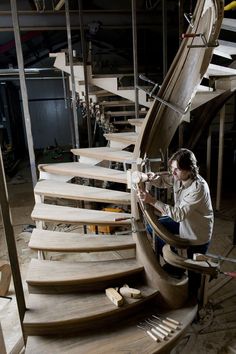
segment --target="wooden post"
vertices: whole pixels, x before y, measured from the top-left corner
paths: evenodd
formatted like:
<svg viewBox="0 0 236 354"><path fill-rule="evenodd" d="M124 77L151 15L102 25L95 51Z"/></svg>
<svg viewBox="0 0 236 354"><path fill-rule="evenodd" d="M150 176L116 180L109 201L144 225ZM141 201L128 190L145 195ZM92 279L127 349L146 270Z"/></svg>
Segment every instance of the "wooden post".
<svg viewBox="0 0 236 354"><path fill-rule="evenodd" d="M207 182L210 187L211 171L211 152L212 136L212 132L211 127L209 127L207 141L207 159L206 163L207 167Z"/></svg>
<svg viewBox="0 0 236 354"><path fill-rule="evenodd" d="M23 333L23 320L26 309L25 301L20 270L18 259L16 244L15 239L12 223L11 213L8 201L8 196L6 183L5 178L3 162L1 148L0 149L0 199L1 211L4 229L8 251L9 258L11 266L12 274L16 296L17 303L20 320Z"/></svg>
<svg viewBox="0 0 236 354"><path fill-rule="evenodd" d="M29 154L31 171L33 186L35 186L37 182L37 178L35 162L35 158L33 146L33 140L31 126L31 122L29 110L28 99L28 95L26 85L23 56L22 51L19 25L17 13L17 9L16 0L11 0L12 20L13 24L16 47L17 60L19 69L20 83L22 99L25 125L26 129L27 141Z"/></svg>
<svg viewBox="0 0 236 354"><path fill-rule="evenodd" d="M222 181L223 160L223 156L224 140L224 132L225 112L225 104L220 111L220 119L219 138L219 143L218 162L218 167L217 182L217 186L216 205L216 210L220 210L221 195Z"/></svg>

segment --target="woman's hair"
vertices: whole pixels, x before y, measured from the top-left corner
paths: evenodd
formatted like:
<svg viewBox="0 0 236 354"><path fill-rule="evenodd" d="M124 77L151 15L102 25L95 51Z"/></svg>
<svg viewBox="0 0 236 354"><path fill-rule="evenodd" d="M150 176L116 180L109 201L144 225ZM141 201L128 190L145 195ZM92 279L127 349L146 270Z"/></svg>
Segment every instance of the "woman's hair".
<svg viewBox="0 0 236 354"><path fill-rule="evenodd" d="M199 171L199 169L197 165L197 160L193 152L187 149L183 148L180 149L172 155L168 162L168 163L170 166L173 161L176 161L179 169L189 171L191 172L191 178L194 179L196 178Z"/></svg>

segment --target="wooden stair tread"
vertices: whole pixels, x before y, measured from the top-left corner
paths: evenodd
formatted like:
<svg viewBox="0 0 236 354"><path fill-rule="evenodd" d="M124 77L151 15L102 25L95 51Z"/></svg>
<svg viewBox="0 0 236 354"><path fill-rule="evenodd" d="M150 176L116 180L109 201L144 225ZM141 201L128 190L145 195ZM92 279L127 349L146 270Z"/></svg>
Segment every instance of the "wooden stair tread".
<svg viewBox="0 0 236 354"><path fill-rule="evenodd" d="M92 252L127 249L135 248L135 243L132 238L132 236L123 235L119 236L113 235L94 235L64 232L44 230L38 229L34 229L31 236L30 241L28 246L32 249L38 250L49 251L62 252L60 251L69 252Z"/></svg>
<svg viewBox="0 0 236 354"><path fill-rule="evenodd" d="M81 287L84 285L95 285L96 282L101 284L106 288L105 282L127 276L141 273L143 269L143 266L139 265L135 259L120 259L112 261L77 262L50 261L44 260L32 259L29 266L26 281L28 285L35 286L39 286L43 285L48 287L57 285L61 286L66 285L71 285L75 284Z"/></svg>
<svg viewBox="0 0 236 354"><path fill-rule="evenodd" d="M131 214L127 213L121 213L96 210L80 208L69 207L54 205L50 204L36 203L32 212L31 217L34 220L38 220L52 222L79 224L107 225L112 225L116 226L121 225L127 225L131 224ZM118 218L125 218L125 220L115 220Z"/></svg>
<svg viewBox="0 0 236 354"><path fill-rule="evenodd" d="M121 150L117 148L105 147L96 147L94 148L75 149L71 149L71 152L75 155L86 157L90 157L100 159L98 160L118 161L116 162L127 163L132 162L133 157L133 153L128 151Z"/></svg>
<svg viewBox="0 0 236 354"><path fill-rule="evenodd" d="M111 117L116 117L131 116L135 116L136 114L137 113L133 110L134 111L106 111L105 114ZM138 114L141 115L146 115L147 111L139 110Z"/></svg>
<svg viewBox="0 0 236 354"><path fill-rule="evenodd" d="M122 306L118 307L109 300L105 293L105 286L102 291L93 293L69 294L30 294L27 305L28 310L25 315L24 322L24 328L26 332L32 334L53 333L57 333L61 331L64 333L70 333L75 331L76 329L93 326L94 320L98 326L99 324L99 320L103 320L113 316L120 316L136 306L140 305L159 294L158 290L152 289L146 286L139 286L138 288L141 292L143 296L139 299L124 297L124 302Z"/></svg>
<svg viewBox="0 0 236 354"><path fill-rule="evenodd" d="M112 101L105 101L99 102L99 106L100 105L104 107L108 107L125 106L134 106L134 102L127 100L114 100Z"/></svg>
<svg viewBox="0 0 236 354"><path fill-rule="evenodd" d="M143 122L144 122L144 118L138 118L140 119L135 118L133 119L128 119L128 122L132 125L138 126L142 126Z"/></svg>
<svg viewBox="0 0 236 354"><path fill-rule="evenodd" d="M134 144L136 143L138 135L136 132L127 132L125 133L110 133L104 134L104 136L107 140L111 141L115 141L130 144L128 145Z"/></svg>
<svg viewBox="0 0 236 354"><path fill-rule="evenodd" d="M38 195L42 195L50 197L54 197L72 199L78 200L98 202L107 203L111 203L130 204L131 197L130 194L131 193L119 191L100 188L88 186L69 183L57 181L47 180L40 180L36 185L34 189L34 193Z"/></svg>
<svg viewBox="0 0 236 354"><path fill-rule="evenodd" d="M176 310L162 312L162 315L176 319L181 323L180 329L175 331L163 341L157 342L153 341L145 332L137 328L137 324L144 321L147 318L151 318L151 314L159 313L150 309L145 310L145 317L140 315L133 315L127 320L121 320L109 326L101 326L95 329L92 328L84 333L77 333L73 336L61 338L60 336L29 336L27 341L25 354L46 354L50 353L65 354L82 354L86 353L93 354L98 354L99 347L99 353L108 354L114 353L119 354L127 353L134 354L140 353L145 354L153 354L159 352L168 352L175 346L177 341L181 337L188 326L193 320L197 311L197 305L186 305L180 309Z"/></svg>
<svg viewBox="0 0 236 354"><path fill-rule="evenodd" d="M39 171L48 173L61 175L75 177L79 177L88 178L105 181L110 181L127 184L127 173L122 171L102 167L98 166L95 166L88 164L76 162L66 162L68 163L45 164L38 165Z"/></svg>

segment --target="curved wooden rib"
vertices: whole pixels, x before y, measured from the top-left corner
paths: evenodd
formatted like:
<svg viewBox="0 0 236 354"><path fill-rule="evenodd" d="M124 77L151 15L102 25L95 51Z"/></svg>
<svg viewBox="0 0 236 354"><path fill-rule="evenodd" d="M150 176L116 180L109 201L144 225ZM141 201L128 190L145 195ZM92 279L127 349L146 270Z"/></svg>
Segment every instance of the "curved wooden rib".
<svg viewBox="0 0 236 354"><path fill-rule="evenodd" d="M204 45L201 36L194 36L202 34L210 45L215 45L219 34L224 11L223 6L223 1L219 0L211 0L207 1L198 1L193 17L194 21L194 28L189 28L187 33L193 35L183 39L182 43L158 94L158 97L163 101L155 100L145 119L137 142L134 151L134 158L155 158L160 157L160 152L165 151L169 145L183 117L183 112L186 112L206 71L212 57L213 47L209 46L196 47L192 48L192 45L196 46ZM191 245L191 241L181 239L167 232L165 228L158 224L156 216L153 211L153 208L140 208L133 190L132 203L132 214L134 217L134 228L137 230L134 235L137 243L137 258L145 266L147 280L150 286L158 286L163 297L168 304L173 307L182 306L186 300L187 292L187 282L183 281L175 284L170 281L157 262L154 255L151 247L147 240L146 233L137 231L144 228L142 221L143 215L151 225L155 232L159 234L167 243L181 247L186 247ZM139 166L134 166L133 171L137 170ZM164 103L171 104L172 108ZM150 167L155 168L154 164Z"/></svg>
<svg viewBox="0 0 236 354"><path fill-rule="evenodd" d="M203 43L200 37L196 37L183 39L182 43L176 56L166 76L158 95L162 100L172 104L180 110L185 111L194 96L212 57L213 47L189 48L192 45L202 45ZM155 157L159 154L159 150L165 151L169 144L184 115L175 111L169 107L155 100L144 121L143 128L139 135L139 138L135 146L135 155L138 157ZM214 45L216 43L220 30L224 11L222 0L211 0L207 1L198 1L193 17L194 19L194 28L189 27L188 34L204 34L207 42Z"/></svg>
<svg viewBox="0 0 236 354"><path fill-rule="evenodd" d="M213 277L217 277L219 264L217 263L212 262L208 261L196 261L178 255L172 251L169 245L165 245L163 248L163 256L166 261L170 264L181 268L202 273Z"/></svg>

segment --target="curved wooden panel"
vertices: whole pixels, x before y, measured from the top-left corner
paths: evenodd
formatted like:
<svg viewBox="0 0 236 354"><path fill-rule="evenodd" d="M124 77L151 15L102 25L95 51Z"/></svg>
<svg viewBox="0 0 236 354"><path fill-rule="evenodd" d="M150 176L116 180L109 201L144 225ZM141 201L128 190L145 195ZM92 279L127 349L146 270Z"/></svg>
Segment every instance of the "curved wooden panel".
<svg viewBox="0 0 236 354"><path fill-rule="evenodd" d="M157 100L155 100L146 117L137 142L135 146L135 154L137 157L147 155L148 158L155 157L159 154L159 150L165 151L169 144L184 115L182 112L188 108L207 69L212 56L214 47L203 47L192 48L189 46L200 46L204 44L200 36L184 38L178 52L169 70L157 96L162 100L173 106L175 110ZM187 35L197 35L202 34L210 45L215 45L220 31L224 11L222 0L210 0L208 1L198 1L193 17L194 21L194 28L189 27Z"/></svg>
<svg viewBox="0 0 236 354"><path fill-rule="evenodd" d="M194 27L189 26L187 33L184 38L177 54L168 72L156 99L149 111L145 119L137 142L134 151L134 158L148 159L161 157L162 152L166 151L185 113L190 108L191 102L195 94L203 76L207 69L211 59L214 47L216 45L223 17L223 1L219 0L209 0L207 1L198 1L193 15ZM175 284L165 274L156 260L150 244L146 236L146 232L139 232L144 229L142 221L143 215L151 225L155 232L161 236L167 243L176 245L179 247L187 247L192 243L187 240L182 240L168 232L158 223L152 207L138 205L134 191L133 190L132 203L132 214L134 217L135 238L137 242L137 256L140 261L145 267L147 280L150 286L158 286L163 297L168 304L173 307L181 307L186 300L187 294L187 282L183 281ZM133 170L139 169L139 166L134 166ZM204 40L208 45L204 45ZM150 166L154 169L154 164Z"/></svg>

